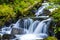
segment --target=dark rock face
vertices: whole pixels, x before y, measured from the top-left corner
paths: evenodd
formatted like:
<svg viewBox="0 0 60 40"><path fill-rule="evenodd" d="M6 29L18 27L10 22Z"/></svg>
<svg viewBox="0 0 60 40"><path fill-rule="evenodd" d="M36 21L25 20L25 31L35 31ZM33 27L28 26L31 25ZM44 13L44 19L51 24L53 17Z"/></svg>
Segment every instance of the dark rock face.
<svg viewBox="0 0 60 40"><path fill-rule="evenodd" d="M58 21L56 26L60 27L60 21L59 23Z"/></svg>
<svg viewBox="0 0 60 40"><path fill-rule="evenodd" d="M43 11L44 15L49 15L50 13L50 11L49 10L45 10Z"/></svg>
<svg viewBox="0 0 60 40"><path fill-rule="evenodd" d="M9 2L13 2L15 0L9 0Z"/></svg>
<svg viewBox="0 0 60 40"><path fill-rule="evenodd" d="M24 22L24 19L21 19L20 22L20 27L23 28L24 28L24 24L23 26Z"/></svg>
<svg viewBox="0 0 60 40"><path fill-rule="evenodd" d="M16 38L14 35L8 34L4 34L2 37L3 40L7 39L7 40L11 39Z"/></svg>
<svg viewBox="0 0 60 40"><path fill-rule="evenodd" d="M11 34L15 35L16 34L25 34L25 33L24 29L18 28L20 29L16 28L13 28Z"/></svg>
<svg viewBox="0 0 60 40"><path fill-rule="evenodd" d="M0 40L1 40L1 34L0 36Z"/></svg>
<svg viewBox="0 0 60 40"><path fill-rule="evenodd" d="M56 36L58 39L59 40L60 38L60 32L58 32L57 31Z"/></svg>
<svg viewBox="0 0 60 40"><path fill-rule="evenodd" d="M5 25L8 27L12 22L13 24L13 20L11 18L10 20L5 22Z"/></svg>

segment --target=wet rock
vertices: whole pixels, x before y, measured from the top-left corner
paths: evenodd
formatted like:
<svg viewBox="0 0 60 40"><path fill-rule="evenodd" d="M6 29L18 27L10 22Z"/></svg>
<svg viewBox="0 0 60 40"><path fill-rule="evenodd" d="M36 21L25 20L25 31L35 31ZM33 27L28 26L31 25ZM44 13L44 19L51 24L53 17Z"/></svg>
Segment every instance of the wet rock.
<svg viewBox="0 0 60 40"><path fill-rule="evenodd" d="M0 36L0 40L1 40L1 34Z"/></svg>
<svg viewBox="0 0 60 40"><path fill-rule="evenodd" d="M2 37L3 40L7 40L11 39L16 38L14 35L8 34L4 34Z"/></svg>
<svg viewBox="0 0 60 40"><path fill-rule="evenodd" d="M19 29L17 28L13 28L11 34L15 35L16 34L25 34L25 33L24 29L20 28Z"/></svg>
<svg viewBox="0 0 60 40"><path fill-rule="evenodd" d="M60 27L60 22L57 22L57 25L55 26Z"/></svg>
<svg viewBox="0 0 60 40"><path fill-rule="evenodd" d="M43 13L45 15L49 15L51 12L48 10L44 10Z"/></svg>
<svg viewBox="0 0 60 40"><path fill-rule="evenodd" d="M9 2L14 2L14 0L9 0Z"/></svg>
<svg viewBox="0 0 60 40"><path fill-rule="evenodd" d="M11 19L7 21L6 20L5 25L8 27L12 22L13 24L13 20Z"/></svg>
<svg viewBox="0 0 60 40"><path fill-rule="evenodd" d="M60 39L60 31L56 33L56 38L57 36L58 40Z"/></svg>

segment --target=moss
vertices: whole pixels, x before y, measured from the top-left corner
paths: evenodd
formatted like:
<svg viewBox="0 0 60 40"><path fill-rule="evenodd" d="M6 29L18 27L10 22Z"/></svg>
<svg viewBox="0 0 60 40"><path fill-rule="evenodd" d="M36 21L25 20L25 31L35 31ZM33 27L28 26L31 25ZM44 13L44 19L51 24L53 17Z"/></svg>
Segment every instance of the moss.
<svg viewBox="0 0 60 40"><path fill-rule="evenodd" d="M1 40L1 34L0 36L0 40Z"/></svg>
<svg viewBox="0 0 60 40"><path fill-rule="evenodd" d="M60 4L60 0L48 0L49 2L56 3Z"/></svg>
<svg viewBox="0 0 60 40"><path fill-rule="evenodd" d="M4 5L0 5L0 26L4 25L4 23L12 18L16 17L15 16L15 14L13 8L9 7L9 5L2 4Z"/></svg>
<svg viewBox="0 0 60 40"><path fill-rule="evenodd" d="M52 12L50 16L53 17L55 22L59 22L60 20L60 8L56 9L56 10Z"/></svg>
<svg viewBox="0 0 60 40"><path fill-rule="evenodd" d="M57 40L57 38L55 37L49 37L47 38L43 40Z"/></svg>
<svg viewBox="0 0 60 40"><path fill-rule="evenodd" d="M12 19L16 20L14 19L16 18L17 19L21 16L25 16L30 15L28 16L32 15L33 17L31 10L36 4L37 6L37 3L42 3L42 1L40 0L0 0L0 26L4 25L5 23L6 22Z"/></svg>
<svg viewBox="0 0 60 40"><path fill-rule="evenodd" d="M20 1L15 1L14 3L14 7L13 7L15 12L18 14L19 11L19 15L20 14L25 16L30 13L29 10L30 10L36 5L39 3L43 3L42 2L41 0L24 0Z"/></svg>

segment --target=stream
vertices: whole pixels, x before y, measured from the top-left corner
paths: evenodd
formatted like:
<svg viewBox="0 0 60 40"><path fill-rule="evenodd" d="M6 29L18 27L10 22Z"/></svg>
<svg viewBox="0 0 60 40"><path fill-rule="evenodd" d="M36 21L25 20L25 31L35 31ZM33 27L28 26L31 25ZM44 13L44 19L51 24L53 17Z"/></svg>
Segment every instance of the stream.
<svg viewBox="0 0 60 40"><path fill-rule="evenodd" d="M50 5L48 4L50 3L46 3L46 2L41 4L43 5L39 8L38 9L36 13L35 12L36 18L40 18L38 19L43 18L44 20L37 20L39 19L34 20L31 18L20 19L14 24L12 24L8 27L4 26L1 30L0 33L2 37L4 34L11 34L17 37L10 39L13 40L30 40L43 39L48 37L49 36L48 33L48 29L52 20L52 18L48 16L44 16L43 14L43 10ZM39 16L40 15L42 16ZM44 19L44 18L45 18L46 19Z"/></svg>

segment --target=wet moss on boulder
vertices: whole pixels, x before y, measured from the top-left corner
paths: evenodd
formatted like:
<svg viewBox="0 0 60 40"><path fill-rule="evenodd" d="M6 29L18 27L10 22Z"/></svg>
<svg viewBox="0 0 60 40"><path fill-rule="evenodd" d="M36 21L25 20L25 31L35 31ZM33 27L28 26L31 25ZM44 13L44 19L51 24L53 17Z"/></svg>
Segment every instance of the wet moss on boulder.
<svg viewBox="0 0 60 40"><path fill-rule="evenodd" d="M52 36L50 37L48 37L43 40L57 40L57 38Z"/></svg>

